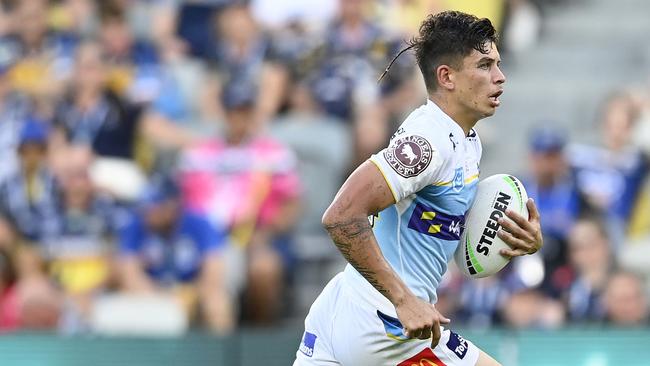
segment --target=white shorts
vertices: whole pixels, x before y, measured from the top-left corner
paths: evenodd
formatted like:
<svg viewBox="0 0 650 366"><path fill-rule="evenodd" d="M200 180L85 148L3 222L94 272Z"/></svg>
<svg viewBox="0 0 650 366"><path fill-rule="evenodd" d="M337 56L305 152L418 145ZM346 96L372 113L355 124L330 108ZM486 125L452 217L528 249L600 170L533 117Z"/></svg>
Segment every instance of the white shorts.
<svg viewBox="0 0 650 366"><path fill-rule="evenodd" d="M320 366L348 365L361 366L444 366L475 366L480 352L476 346L452 331L441 328L441 337L437 346L432 351L429 340L409 339L404 336L401 324L396 317L394 307L368 283L357 274L346 270L333 278L314 302L305 321L305 330L293 366L315 365Z"/></svg>

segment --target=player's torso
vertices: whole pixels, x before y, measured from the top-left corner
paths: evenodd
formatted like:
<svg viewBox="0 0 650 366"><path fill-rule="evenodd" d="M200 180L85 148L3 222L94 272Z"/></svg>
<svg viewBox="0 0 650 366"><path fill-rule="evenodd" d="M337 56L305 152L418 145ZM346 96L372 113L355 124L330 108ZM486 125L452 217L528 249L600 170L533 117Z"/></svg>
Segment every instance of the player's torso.
<svg viewBox="0 0 650 366"><path fill-rule="evenodd" d="M421 133L431 140L431 149L438 149L443 158L443 162L436 175L425 187L406 197L396 204L387 208L373 219L373 228L384 256L415 294L432 302L436 300L435 290L447 268L447 264L456 249L464 223L466 213L470 207L475 195L478 179L481 150L480 142L476 133L472 130L469 136L465 136L463 131L458 125L437 121L424 124L420 121L412 121L409 117L393 138L398 146L395 150L395 158L404 157L412 151L422 154L429 148L422 144L416 147L419 142L411 137L399 141L401 135L419 134L418 129L431 128L436 132ZM411 148L400 148L399 146L411 144Z"/></svg>

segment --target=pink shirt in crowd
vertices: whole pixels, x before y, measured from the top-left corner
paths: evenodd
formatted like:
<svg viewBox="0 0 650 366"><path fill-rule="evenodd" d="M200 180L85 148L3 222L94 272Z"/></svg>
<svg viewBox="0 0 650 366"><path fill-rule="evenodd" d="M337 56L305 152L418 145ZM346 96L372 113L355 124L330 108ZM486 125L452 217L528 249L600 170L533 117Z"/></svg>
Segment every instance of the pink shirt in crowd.
<svg viewBox="0 0 650 366"><path fill-rule="evenodd" d="M186 151L180 159L180 180L184 198L191 209L207 214L212 222L223 227L232 228L242 223L253 221L262 226L269 223L285 201L300 196L300 184L296 169L296 159L292 152L282 144L268 137L256 137L239 145L229 145L224 141L216 139L202 143Z"/></svg>

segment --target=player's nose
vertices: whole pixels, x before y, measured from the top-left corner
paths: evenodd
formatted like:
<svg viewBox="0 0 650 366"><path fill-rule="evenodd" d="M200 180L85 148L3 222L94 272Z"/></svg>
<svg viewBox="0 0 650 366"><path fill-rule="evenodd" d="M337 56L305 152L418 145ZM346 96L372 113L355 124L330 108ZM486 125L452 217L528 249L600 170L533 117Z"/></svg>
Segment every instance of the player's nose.
<svg viewBox="0 0 650 366"><path fill-rule="evenodd" d="M505 75L500 68L498 66L493 69L495 69L494 82L499 85L505 83L506 79L506 77Z"/></svg>

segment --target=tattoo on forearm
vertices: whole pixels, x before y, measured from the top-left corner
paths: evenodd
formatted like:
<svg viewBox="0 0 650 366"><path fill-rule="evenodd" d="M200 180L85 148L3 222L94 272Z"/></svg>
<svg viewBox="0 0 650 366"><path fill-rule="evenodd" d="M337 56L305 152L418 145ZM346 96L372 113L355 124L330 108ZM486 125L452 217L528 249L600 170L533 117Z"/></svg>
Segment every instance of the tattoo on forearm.
<svg viewBox="0 0 650 366"><path fill-rule="evenodd" d="M365 217L361 219L352 219L348 221L325 226L330 236L347 261L375 288L387 298L389 294L389 290L387 289L378 282L377 273L369 266L373 258L368 254L367 242L373 238L372 229L369 222Z"/></svg>

